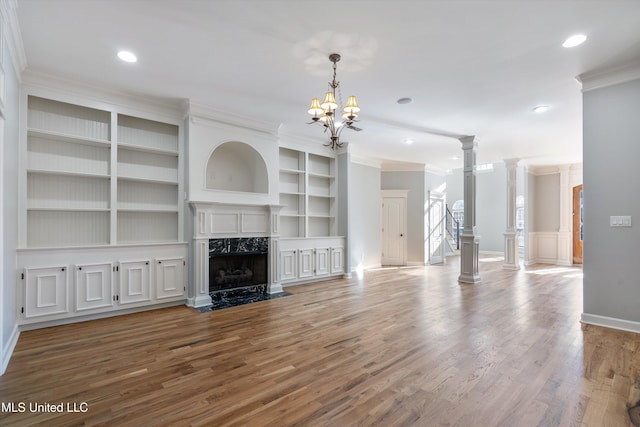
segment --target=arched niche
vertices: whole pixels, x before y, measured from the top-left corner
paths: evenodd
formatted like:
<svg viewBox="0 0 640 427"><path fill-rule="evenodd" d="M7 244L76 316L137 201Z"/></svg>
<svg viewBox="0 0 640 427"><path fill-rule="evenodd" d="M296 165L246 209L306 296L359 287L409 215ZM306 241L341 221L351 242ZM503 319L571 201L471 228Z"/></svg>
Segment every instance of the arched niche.
<svg viewBox="0 0 640 427"><path fill-rule="evenodd" d="M232 141L221 144L213 151L207 163L206 172L206 189L255 193L268 193L268 175L266 165L261 155L248 144L236 141Z"/></svg>

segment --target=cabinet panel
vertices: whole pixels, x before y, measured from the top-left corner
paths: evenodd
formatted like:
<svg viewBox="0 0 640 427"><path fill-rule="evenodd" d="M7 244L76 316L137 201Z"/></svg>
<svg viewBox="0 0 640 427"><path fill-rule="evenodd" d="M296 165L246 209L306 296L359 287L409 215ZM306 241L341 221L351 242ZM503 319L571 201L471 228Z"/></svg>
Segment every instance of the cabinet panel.
<svg viewBox="0 0 640 427"><path fill-rule="evenodd" d="M161 299L175 297L180 297L185 295L184 266L184 258L177 258L175 259L164 259L156 260L155 281L156 279L156 298Z"/></svg>
<svg viewBox="0 0 640 427"><path fill-rule="evenodd" d="M103 264L96 264L80 265L76 266L75 283L76 310L79 311L110 307L113 305L112 263L105 263Z"/></svg>
<svg viewBox="0 0 640 427"><path fill-rule="evenodd" d="M330 272L330 250L327 246L326 248L315 248L315 273L317 276L328 275Z"/></svg>
<svg viewBox="0 0 640 427"><path fill-rule="evenodd" d="M298 251L299 255L298 260L299 260L298 269L298 278L306 278L314 276L314 258L313 249L303 249Z"/></svg>
<svg viewBox="0 0 640 427"><path fill-rule="evenodd" d="M139 261L135 262L122 262L119 266L119 298L120 304L124 304L142 302L150 300L150 292L149 261Z"/></svg>
<svg viewBox="0 0 640 427"><path fill-rule="evenodd" d="M286 281L295 280L297 277L297 257L296 250L284 250L280 252L281 268L281 281Z"/></svg>
<svg viewBox="0 0 640 427"><path fill-rule="evenodd" d="M60 267L43 268L25 269L25 318L29 318L69 313L68 294L68 279L66 266L58 266Z"/></svg>
<svg viewBox="0 0 640 427"><path fill-rule="evenodd" d="M341 247L331 248L331 274L338 273L344 273L344 249Z"/></svg>

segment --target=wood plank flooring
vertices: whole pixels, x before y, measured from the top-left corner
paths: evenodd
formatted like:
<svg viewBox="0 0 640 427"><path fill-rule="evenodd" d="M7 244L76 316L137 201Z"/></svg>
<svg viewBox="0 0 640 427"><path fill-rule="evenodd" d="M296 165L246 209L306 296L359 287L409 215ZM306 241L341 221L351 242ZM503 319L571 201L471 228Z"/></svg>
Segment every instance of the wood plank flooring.
<svg viewBox="0 0 640 427"><path fill-rule="evenodd" d="M366 272L363 278L343 279L287 288L292 296L202 314L184 306L22 333L5 375L0 378L0 402L25 405L25 412L0 412L1 425L207 426L631 426L627 410L640 399L640 335L580 324L582 269L540 265L513 272L501 269L502 260L483 257L480 264L481 284L465 285L458 284L458 258L450 258L444 266L384 269ZM31 412L30 405L70 403L78 412Z"/></svg>

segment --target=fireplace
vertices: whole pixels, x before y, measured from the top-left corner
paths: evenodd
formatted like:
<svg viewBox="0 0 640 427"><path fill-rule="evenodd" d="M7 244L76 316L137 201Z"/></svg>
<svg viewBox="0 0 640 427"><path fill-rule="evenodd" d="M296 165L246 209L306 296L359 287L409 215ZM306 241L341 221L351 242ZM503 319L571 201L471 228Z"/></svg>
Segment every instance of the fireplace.
<svg viewBox="0 0 640 427"><path fill-rule="evenodd" d="M269 242L267 237L253 237L251 238L222 238L209 240L209 291L212 295L218 293L243 288L257 288L266 292L268 283L268 262Z"/></svg>

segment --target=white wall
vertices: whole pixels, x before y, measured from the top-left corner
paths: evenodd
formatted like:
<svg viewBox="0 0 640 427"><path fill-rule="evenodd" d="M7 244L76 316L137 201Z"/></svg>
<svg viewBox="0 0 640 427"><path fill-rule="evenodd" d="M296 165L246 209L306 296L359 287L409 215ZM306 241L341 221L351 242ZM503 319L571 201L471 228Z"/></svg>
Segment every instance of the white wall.
<svg viewBox="0 0 640 427"><path fill-rule="evenodd" d="M554 172L556 173L533 176L534 185L533 204L535 211L535 221L531 224L531 231L536 232L555 232L559 231L560 221L559 211L560 207L560 176L559 172Z"/></svg>
<svg viewBox="0 0 640 427"><path fill-rule="evenodd" d="M5 76L6 94L4 102L4 115L5 121L0 149L0 191L0 204L2 228L0 257L0 375L4 372L18 337L18 329L16 323L17 314L16 275L16 251L18 244L18 184L19 110L19 80L13 64L13 58L8 51L13 48L6 42L3 51L2 66Z"/></svg>
<svg viewBox="0 0 640 427"><path fill-rule="evenodd" d="M640 155L640 79L591 90L583 94L584 240L583 244L584 276L583 321L640 332L640 311L637 306L640 299L640 275L637 267L640 256L640 171L638 165ZM629 228L611 228L609 221L612 215L631 215L633 227Z"/></svg>
<svg viewBox="0 0 640 427"><path fill-rule="evenodd" d="M352 268L371 268L380 266L382 249L381 232L381 172L380 168L360 164L352 162L350 180L351 184L349 197L350 203L351 228L350 233L351 240L350 247L351 264Z"/></svg>
<svg viewBox="0 0 640 427"><path fill-rule="evenodd" d="M506 188L506 166L502 163L495 163L492 171L477 173L476 186L476 226L477 234L480 239L480 250L483 251L504 253L504 233L506 229L506 215L507 211Z"/></svg>

